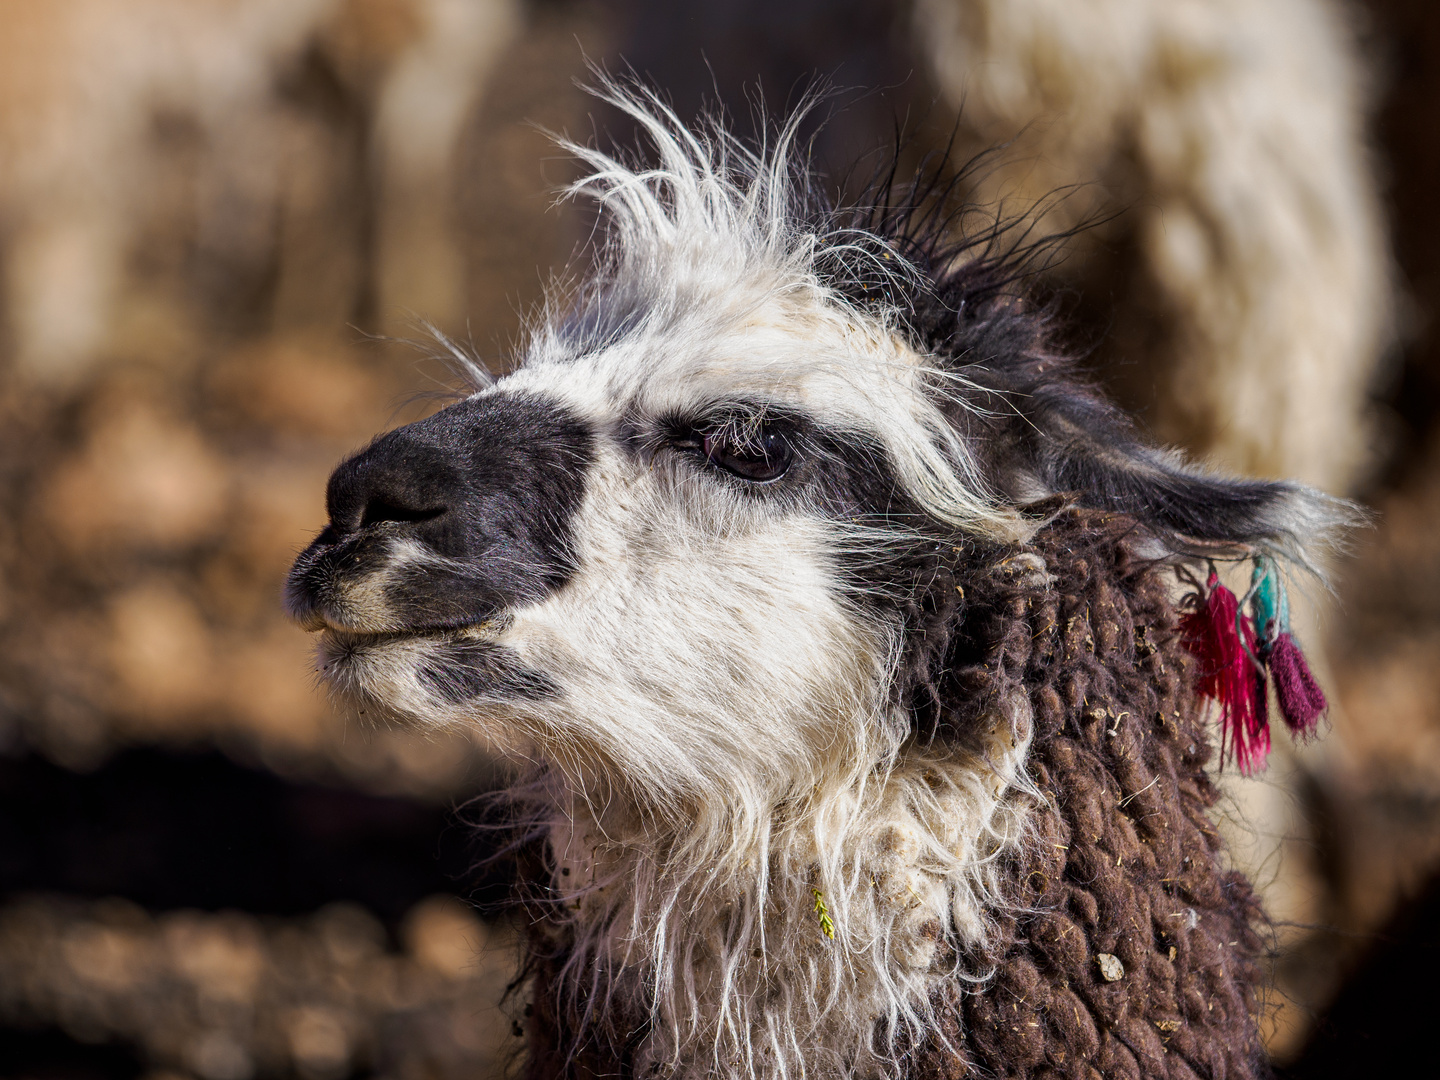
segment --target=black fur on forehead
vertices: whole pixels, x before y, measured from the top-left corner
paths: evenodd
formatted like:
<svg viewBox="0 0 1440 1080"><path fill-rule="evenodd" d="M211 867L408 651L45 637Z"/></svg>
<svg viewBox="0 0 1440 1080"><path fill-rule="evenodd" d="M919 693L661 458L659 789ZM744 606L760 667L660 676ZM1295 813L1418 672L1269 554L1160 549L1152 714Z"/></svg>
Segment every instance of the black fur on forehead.
<svg viewBox="0 0 1440 1080"><path fill-rule="evenodd" d="M1177 553L1208 555L1263 549L1292 558L1312 569L1333 531L1356 520L1350 505L1294 483L1227 477L1193 465L1145 440L1132 420L1110 402L1060 341L1056 302L1037 300L1036 275L1060 256L1077 229L1049 235L1036 229L1044 205L1018 215L965 203L956 197L989 157L985 154L951 173L942 159L925 162L913 180L902 185L892 164L852 207L828 209L811 185L811 226L824 235L846 238L815 266L824 283L853 307L895 321L911 346L955 379L934 387L936 401L966 438L996 493L1016 507L1065 493L1081 506L1131 515Z"/></svg>

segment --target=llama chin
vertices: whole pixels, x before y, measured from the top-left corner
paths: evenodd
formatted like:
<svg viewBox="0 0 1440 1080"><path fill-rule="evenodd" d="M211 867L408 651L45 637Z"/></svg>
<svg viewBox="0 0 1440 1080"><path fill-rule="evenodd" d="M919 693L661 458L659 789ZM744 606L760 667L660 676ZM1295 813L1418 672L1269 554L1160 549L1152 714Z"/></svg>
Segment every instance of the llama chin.
<svg viewBox="0 0 1440 1080"><path fill-rule="evenodd" d="M649 169L571 144L591 171L572 191L597 198L610 224L594 273L569 300L556 299L512 372L426 420L386 434L336 469L326 494L330 525L298 559L286 588L291 614L322 635L320 670L339 691L422 725L475 725L539 771L512 794L542 837L533 883L533 1075L836 1076L960 1075L970 1064L1019 1074L1058 1057L1116 1070L1122 1049L1149 1071L1147 1009L1181 1009L1189 999L1141 994L1098 1033L1061 1014L1071 1001L1103 1017L1110 998L1082 942L1099 942L1122 969L1160 940L1224 1009L1188 1020L1213 1077L1256 1069L1252 913L1241 883L1220 890L1222 856L1204 836L1206 753L1164 570L1203 558L1262 556L1304 566L1350 511L1300 485L1219 478L1145 444L1053 343L1052 314L1019 291L1025 268L1042 250L1017 221L965 236L933 181L847 211L819 204L798 165L793 120L765 153L749 151L715 125L691 132L650 93L606 84L599 94L637 120L659 157ZM1068 889L1117 875L1120 906L1073 900L1049 961L1054 993L1004 1023L1037 1029L1043 1050L993 1042L982 1007L1032 969ZM1123 919L1160 918L1157 905L1192 912L1181 938L1144 930L1145 946L1117 943ZM1128 799L1170 823L1156 838L1121 812ZM1246 944L1233 956L1210 953L1219 939Z"/></svg>

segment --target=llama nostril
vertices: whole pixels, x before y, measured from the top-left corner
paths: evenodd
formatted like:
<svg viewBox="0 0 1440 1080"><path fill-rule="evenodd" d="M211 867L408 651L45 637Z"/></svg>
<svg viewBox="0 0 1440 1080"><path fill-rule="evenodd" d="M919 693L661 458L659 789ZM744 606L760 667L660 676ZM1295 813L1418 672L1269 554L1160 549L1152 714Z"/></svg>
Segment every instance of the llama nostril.
<svg viewBox="0 0 1440 1080"><path fill-rule="evenodd" d="M327 486L326 505L331 526L339 535L348 537L374 526L416 525L443 516L464 489L459 469L428 429L414 425L389 432L336 468Z"/></svg>
<svg viewBox="0 0 1440 1080"><path fill-rule="evenodd" d="M384 497L373 497L366 501L360 523L361 528L385 522L416 523L431 520L444 514L447 508L443 506L438 507L418 508L401 505Z"/></svg>

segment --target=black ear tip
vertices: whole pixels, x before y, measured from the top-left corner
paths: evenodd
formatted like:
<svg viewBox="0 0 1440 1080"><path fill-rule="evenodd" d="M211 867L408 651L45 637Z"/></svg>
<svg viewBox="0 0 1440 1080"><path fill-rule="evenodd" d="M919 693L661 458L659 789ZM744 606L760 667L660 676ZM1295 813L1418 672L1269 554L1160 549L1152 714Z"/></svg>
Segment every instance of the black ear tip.
<svg viewBox="0 0 1440 1080"><path fill-rule="evenodd" d="M1367 513L1357 505L1298 483L1227 476L1186 462L1182 455L1123 438L1102 441L1092 433L1070 429L1064 442L1052 444L1046 477L1051 490L1076 492L1082 505L1126 513L1148 528L1173 554L1216 557L1266 552L1303 566L1323 577L1323 567L1335 552L1342 550L1352 529L1369 521Z"/></svg>
<svg viewBox="0 0 1440 1080"><path fill-rule="evenodd" d="M1170 542L1177 553L1204 556L1266 553L1309 571L1324 582L1328 562L1346 550L1354 529L1370 524L1371 514L1356 503L1296 482L1230 478L1189 467L1172 467L1164 511L1152 523L1170 534Z"/></svg>
<svg viewBox="0 0 1440 1080"><path fill-rule="evenodd" d="M1271 536L1260 541L1262 547L1268 540L1294 561L1315 569L1333 556L1349 550L1351 538L1357 529L1373 526L1375 514L1360 504L1299 483L1288 482L1276 485L1280 491L1265 516L1265 523Z"/></svg>

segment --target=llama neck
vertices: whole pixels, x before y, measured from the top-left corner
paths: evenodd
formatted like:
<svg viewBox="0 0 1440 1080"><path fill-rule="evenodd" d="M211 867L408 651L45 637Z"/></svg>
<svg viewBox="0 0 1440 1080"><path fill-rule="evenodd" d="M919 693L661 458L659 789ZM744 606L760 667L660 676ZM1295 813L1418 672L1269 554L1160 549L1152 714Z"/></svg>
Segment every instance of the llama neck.
<svg viewBox="0 0 1440 1080"><path fill-rule="evenodd" d="M662 830L625 808L596 813L583 799L557 804L550 835L569 951L558 989L591 1001L595 1014L648 1018L650 1033L638 1057L679 1075L793 1076L880 1075L892 1072L901 1043L927 1028L936 982L966 972L985 943L989 916L998 902L994 876L998 856L1022 841L1025 738L1014 736L1014 719L997 717L994 735L979 750L913 750L863 780L778 803L754 834L716 844L709 829L700 838L681 828Z"/></svg>

